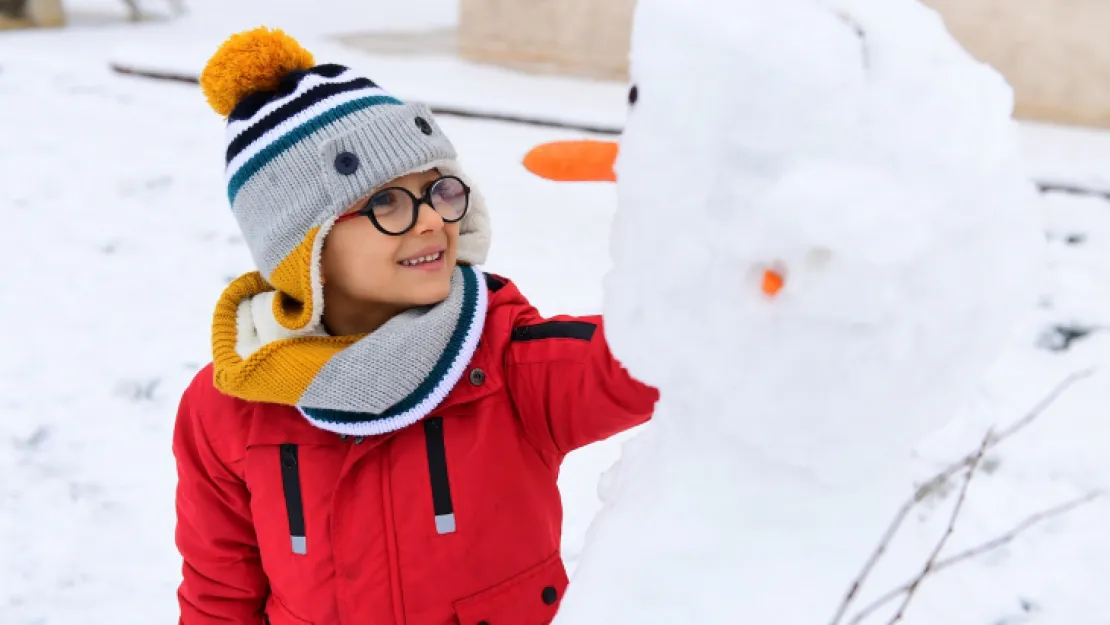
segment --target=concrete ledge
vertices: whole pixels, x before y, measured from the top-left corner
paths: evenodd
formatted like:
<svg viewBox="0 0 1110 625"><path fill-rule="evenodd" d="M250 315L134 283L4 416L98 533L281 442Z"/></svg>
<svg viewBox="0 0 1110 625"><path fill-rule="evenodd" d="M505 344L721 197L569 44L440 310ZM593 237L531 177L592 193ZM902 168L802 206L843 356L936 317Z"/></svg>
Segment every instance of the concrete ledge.
<svg viewBox="0 0 1110 625"><path fill-rule="evenodd" d="M938 10L952 33L974 56L996 68L1014 87L1017 96L1016 115L1024 119L1110 128L1110 3L1106 0L924 0L926 4Z"/></svg>
<svg viewBox="0 0 1110 625"><path fill-rule="evenodd" d="M0 30L6 30L39 27L60 27L66 23L65 14L62 4L62 0L0 0Z"/></svg>
<svg viewBox="0 0 1110 625"><path fill-rule="evenodd" d="M1013 86L1016 94L1016 116L1021 119L1072 125L1110 128L1110 0L922 0L941 14L950 31L973 55L1000 71ZM623 81L627 79L627 60L634 0L460 0L459 52L466 59L532 72Z"/></svg>
<svg viewBox="0 0 1110 625"><path fill-rule="evenodd" d="M628 70L627 57L630 44L632 17L635 0L460 0L459 50L462 56L469 60L497 64L525 71L624 81Z"/></svg>

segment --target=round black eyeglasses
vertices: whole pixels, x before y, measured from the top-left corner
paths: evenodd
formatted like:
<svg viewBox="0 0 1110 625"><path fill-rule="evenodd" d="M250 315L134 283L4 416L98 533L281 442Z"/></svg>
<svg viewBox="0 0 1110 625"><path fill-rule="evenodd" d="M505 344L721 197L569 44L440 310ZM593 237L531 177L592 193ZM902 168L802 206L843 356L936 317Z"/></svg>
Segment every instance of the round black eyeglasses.
<svg viewBox="0 0 1110 625"><path fill-rule="evenodd" d="M431 183L420 198L403 187L389 187L378 191L371 195L360 209L340 216L335 222L338 223L359 217L368 217L375 227L384 234L395 236L403 235L414 227L418 219L420 206L425 203L436 212L446 224L460 221L468 211L470 189L462 180L454 176L442 176Z"/></svg>

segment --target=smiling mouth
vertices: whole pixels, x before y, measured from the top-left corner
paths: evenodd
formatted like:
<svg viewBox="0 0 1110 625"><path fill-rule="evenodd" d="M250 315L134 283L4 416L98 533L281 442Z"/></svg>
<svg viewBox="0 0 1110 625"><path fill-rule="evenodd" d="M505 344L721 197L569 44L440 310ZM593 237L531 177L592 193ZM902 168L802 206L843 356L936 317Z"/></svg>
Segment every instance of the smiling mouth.
<svg viewBox="0 0 1110 625"><path fill-rule="evenodd" d="M424 256L403 260L398 263L404 266L418 266L423 264L432 263L442 260L444 254L443 250L435 253Z"/></svg>

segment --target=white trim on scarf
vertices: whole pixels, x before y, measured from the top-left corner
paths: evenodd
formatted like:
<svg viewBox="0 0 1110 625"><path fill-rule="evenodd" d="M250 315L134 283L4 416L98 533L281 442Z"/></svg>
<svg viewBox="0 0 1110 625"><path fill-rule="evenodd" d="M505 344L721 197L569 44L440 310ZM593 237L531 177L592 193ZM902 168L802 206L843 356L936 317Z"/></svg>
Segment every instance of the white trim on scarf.
<svg viewBox="0 0 1110 625"><path fill-rule="evenodd" d="M425 399L409 410L389 418L357 423L335 423L314 419L298 406L298 411L316 427L338 434L354 436L372 436L399 430L419 421L440 405L462 377L473 357L483 331L488 307L488 291L482 271L478 268L462 266L462 270L474 272L478 291L476 309L473 314L473 318L458 355L444 376Z"/></svg>

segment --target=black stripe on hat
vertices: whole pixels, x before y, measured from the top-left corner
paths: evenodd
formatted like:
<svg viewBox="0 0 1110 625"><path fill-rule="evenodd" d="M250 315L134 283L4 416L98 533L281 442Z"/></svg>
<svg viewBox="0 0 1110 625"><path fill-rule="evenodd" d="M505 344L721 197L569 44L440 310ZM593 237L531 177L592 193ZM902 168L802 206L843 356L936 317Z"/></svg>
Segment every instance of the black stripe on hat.
<svg viewBox="0 0 1110 625"><path fill-rule="evenodd" d="M270 113L250 126L236 137L228 146L226 160L228 164L248 146L266 133L297 114L328 98L341 93L375 87L375 83L367 78L361 77L346 82L338 83L327 83L315 86Z"/></svg>
<svg viewBox="0 0 1110 625"><path fill-rule="evenodd" d="M306 70L295 70L282 77L276 90L267 90L252 93L242 99L235 107L229 116L229 121L243 121L251 118L268 103L276 99L293 93L302 78L310 74L322 76L326 78L336 78L349 68L338 64L322 64Z"/></svg>

